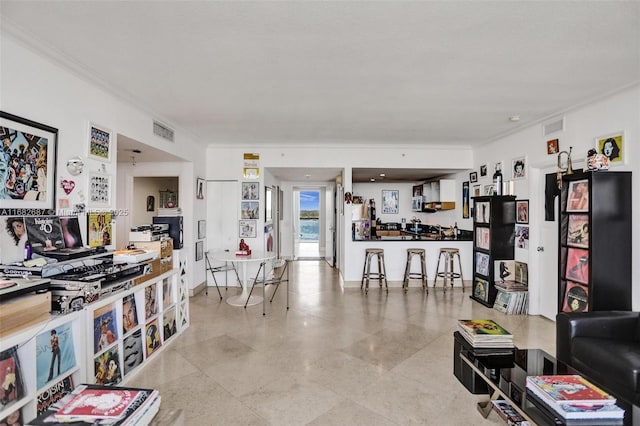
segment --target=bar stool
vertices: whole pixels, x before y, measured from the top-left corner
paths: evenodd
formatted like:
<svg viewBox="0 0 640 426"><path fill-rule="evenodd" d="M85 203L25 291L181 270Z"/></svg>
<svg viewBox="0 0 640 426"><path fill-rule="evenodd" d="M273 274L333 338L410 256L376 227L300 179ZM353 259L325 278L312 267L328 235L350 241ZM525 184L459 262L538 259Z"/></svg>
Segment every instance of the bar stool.
<svg viewBox="0 0 640 426"><path fill-rule="evenodd" d="M406 294L408 290L409 279L420 279L422 282L422 286L428 294L427 275L426 270L425 253L425 249L415 248L407 248L407 260L405 268L403 284L403 288ZM411 272L411 266L412 260L414 256L418 256L420 260L421 268L420 272Z"/></svg>
<svg viewBox="0 0 640 426"><path fill-rule="evenodd" d="M364 287L366 295L368 292L370 279L378 279L381 288L383 279L387 293L388 289L386 274L386 269L384 261L384 250L379 248L369 248L365 250L365 260L363 270L361 284L361 289ZM377 259L378 268L377 272L371 272L371 265L374 255Z"/></svg>
<svg viewBox="0 0 640 426"><path fill-rule="evenodd" d="M464 291L464 283L462 275L462 268L459 249L455 248L440 248L436 271L436 275L434 279L433 287L436 288L436 282L438 277L442 277L444 280L444 284L443 288L446 292L447 284L447 280L449 280L452 288L454 284L453 280L458 277L461 281L463 293ZM459 272L454 272L454 256L457 256L459 267ZM441 259L444 259L444 271L439 271L440 263Z"/></svg>

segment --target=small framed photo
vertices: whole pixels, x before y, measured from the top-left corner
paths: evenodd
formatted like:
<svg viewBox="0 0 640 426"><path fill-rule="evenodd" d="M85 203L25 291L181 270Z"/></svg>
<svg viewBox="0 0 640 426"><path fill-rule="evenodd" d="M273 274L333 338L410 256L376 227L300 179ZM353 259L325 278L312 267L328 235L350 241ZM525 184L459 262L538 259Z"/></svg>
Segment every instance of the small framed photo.
<svg viewBox="0 0 640 426"><path fill-rule="evenodd" d="M242 182L242 200L259 200L259 183L255 182Z"/></svg>
<svg viewBox="0 0 640 426"><path fill-rule="evenodd" d="M547 152L548 155L553 155L559 153L559 139L554 139L546 142Z"/></svg>
<svg viewBox="0 0 640 426"><path fill-rule="evenodd" d="M196 183L196 199L200 199L200 200L204 199L204 190L205 180L201 178L197 178Z"/></svg>
<svg viewBox="0 0 640 426"><path fill-rule="evenodd" d="M527 177L526 172L527 169L526 158L525 156L521 157L515 158L512 161L512 180L524 179Z"/></svg>
<svg viewBox="0 0 640 426"><path fill-rule="evenodd" d="M111 160L113 148L113 136L111 130L94 123L89 123L88 140L88 157L104 162L110 162Z"/></svg>
<svg viewBox="0 0 640 426"><path fill-rule="evenodd" d="M478 184L473 186L473 197L476 197L481 196L481 185Z"/></svg>
<svg viewBox="0 0 640 426"><path fill-rule="evenodd" d="M474 183L478 181L478 176L477 172L474 171L469 174L471 184L472 183Z"/></svg>
<svg viewBox="0 0 640 426"><path fill-rule="evenodd" d="M204 239L206 236L206 221L204 220L199 220L197 224L198 226L198 232L197 230L198 239Z"/></svg>
<svg viewBox="0 0 640 426"><path fill-rule="evenodd" d="M111 176L107 174L93 173L89 173L88 194L89 192L88 203L89 206L109 207L111 203Z"/></svg>
<svg viewBox="0 0 640 426"><path fill-rule="evenodd" d="M567 201L566 212L587 212L589 209L589 186L587 178L586 179L569 182L567 197Z"/></svg>
<svg viewBox="0 0 640 426"><path fill-rule="evenodd" d="M483 195L487 196L491 196L494 195L495 191L495 187L493 184L489 184L484 186L484 191Z"/></svg>
<svg viewBox="0 0 640 426"><path fill-rule="evenodd" d="M516 223L527 224L529 223L529 216L528 212L529 208L529 200L516 200Z"/></svg>
<svg viewBox="0 0 640 426"><path fill-rule="evenodd" d="M625 151L625 136L623 131L601 136L596 138L596 147L597 152L606 156L609 160L609 164L612 166L625 164L625 159L624 155Z"/></svg>
<svg viewBox="0 0 640 426"><path fill-rule="evenodd" d="M482 177L487 176L487 164L484 164L480 166L480 176Z"/></svg>
<svg viewBox="0 0 640 426"><path fill-rule="evenodd" d="M399 214L399 190L382 190L382 214Z"/></svg>
<svg viewBox="0 0 640 426"><path fill-rule="evenodd" d="M257 220L239 220L239 238L256 238L257 234Z"/></svg>
<svg viewBox="0 0 640 426"><path fill-rule="evenodd" d="M242 201L241 204L241 219L259 219L259 202L255 201Z"/></svg>
<svg viewBox="0 0 640 426"><path fill-rule="evenodd" d="M195 248L195 261L199 261L203 259L204 251L204 242L202 241L196 241Z"/></svg>

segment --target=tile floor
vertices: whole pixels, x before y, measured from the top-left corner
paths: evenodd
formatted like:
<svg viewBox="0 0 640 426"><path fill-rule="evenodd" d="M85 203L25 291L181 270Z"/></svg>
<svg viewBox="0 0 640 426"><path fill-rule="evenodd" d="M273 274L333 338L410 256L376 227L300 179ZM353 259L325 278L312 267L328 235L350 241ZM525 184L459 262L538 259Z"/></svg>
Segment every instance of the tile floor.
<svg viewBox="0 0 640 426"><path fill-rule="evenodd" d="M231 306L221 300L213 287L206 296L204 292L190 299L191 326L126 384L159 389L162 398L162 411L180 409L184 411L186 425L480 425L505 424L494 412L484 420L474 406L483 396L470 394L453 375L453 333L459 318L492 318L514 334L515 344L520 347L538 347L555 354L555 324L541 317L507 316L469 300L469 291L433 289L426 296L420 287L412 287L406 295L398 288L391 288L388 294L373 287L366 297L358 288L342 288L338 273L322 261L298 261L291 264L290 311L285 310L285 286L281 287L276 298L263 318L261 304L245 309ZM235 294L238 289L228 289L227 295Z"/></svg>

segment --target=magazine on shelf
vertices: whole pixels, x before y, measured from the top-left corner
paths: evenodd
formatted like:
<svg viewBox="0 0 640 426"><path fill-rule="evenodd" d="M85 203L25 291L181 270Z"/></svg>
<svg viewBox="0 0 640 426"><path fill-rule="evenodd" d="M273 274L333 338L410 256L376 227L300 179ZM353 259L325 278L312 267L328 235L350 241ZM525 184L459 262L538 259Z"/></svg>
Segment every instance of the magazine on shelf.
<svg viewBox="0 0 640 426"><path fill-rule="evenodd" d="M43 413L56 402L60 400L65 396L71 393L74 389L74 385L72 375L63 378L42 392L37 395L37 416Z"/></svg>
<svg viewBox="0 0 640 426"><path fill-rule="evenodd" d="M575 282L567 281L563 307L563 312L588 312L588 287Z"/></svg>
<svg viewBox="0 0 640 426"><path fill-rule="evenodd" d="M580 375L548 375L544 376L527 376L526 381L526 388L534 393L551 406L559 408L561 404L615 404L617 399L591 383Z"/></svg>
<svg viewBox="0 0 640 426"><path fill-rule="evenodd" d="M136 390L113 387L103 388L90 388L85 385L79 385L72 393L71 399L55 412L56 419L63 422L78 420L85 421L93 421L99 419L119 419L124 415L129 407L138 399L143 397L140 391Z"/></svg>
<svg viewBox="0 0 640 426"><path fill-rule="evenodd" d="M0 410L4 410L9 406L13 404L25 395L25 388L23 382L22 371L20 367L20 362L17 351L17 345L1 352L0 355L0 383L2 386L2 391L0 394Z"/></svg>
<svg viewBox="0 0 640 426"><path fill-rule="evenodd" d="M513 336L501 326L492 320L458 320L458 329L463 337L474 347L481 348L509 348L513 347Z"/></svg>
<svg viewBox="0 0 640 426"><path fill-rule="evenodd" d="M76 367L74 340L72 327L72 323L68 322L52 329L46 331L36 336L36 386L39 390L49 382L63 376L71 370Z"/></svg>
<svg viewBox="0 0 640 426"><path fill-rule="evenodd" d="M68 424L79 425L77 426L91 425L95 426L100 425L125 426L140 424L148 424L153 415L158 411L160 402L160 396L157 390L149 389L125 387L117 387L94 385L80 385L90 389L112 390L114 389L135 391L139 392L139 396L133 403L129 405L125 411L119 418L115 419L102 418L102 419L88 421L76 420ZM56 417L56 412L67 404L74 397L74 393L69 393L49 407L46 411L41 414L36 418L27 423L27 425L41 426L59 422ZM149 419L146 423L140 420Z"/></svg>

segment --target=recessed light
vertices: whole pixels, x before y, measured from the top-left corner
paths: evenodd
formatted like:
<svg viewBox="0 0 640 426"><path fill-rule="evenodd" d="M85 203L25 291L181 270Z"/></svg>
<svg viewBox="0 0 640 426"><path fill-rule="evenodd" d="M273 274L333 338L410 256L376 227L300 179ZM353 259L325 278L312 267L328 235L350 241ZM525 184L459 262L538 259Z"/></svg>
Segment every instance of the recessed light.
<svg viewBox="0 0 640 426"><path fill-rule="evenodd" d="M380 173L379 177L380 176L381 177L385 177L386 176L385 173Z"/></svg>
<svg viewBox="0 0 640 426"><path fill-rule="evenodd" d="M375 178L370 178L371 183L372 182L375 182Z"/></svg>
<svg viewBox="0 0 640 426"><path fill-rule="evenodd" d="M514 116L510 116L509 119L512 122L518 122L520 120L520 116L518 115L512 115Z"/></svg>
<svg viewBox="0 0 640 426"><path fill-rule="evenodd" d="M310 174L306 174L305 176L307 179L311 177L311 175Z"/></svg>

